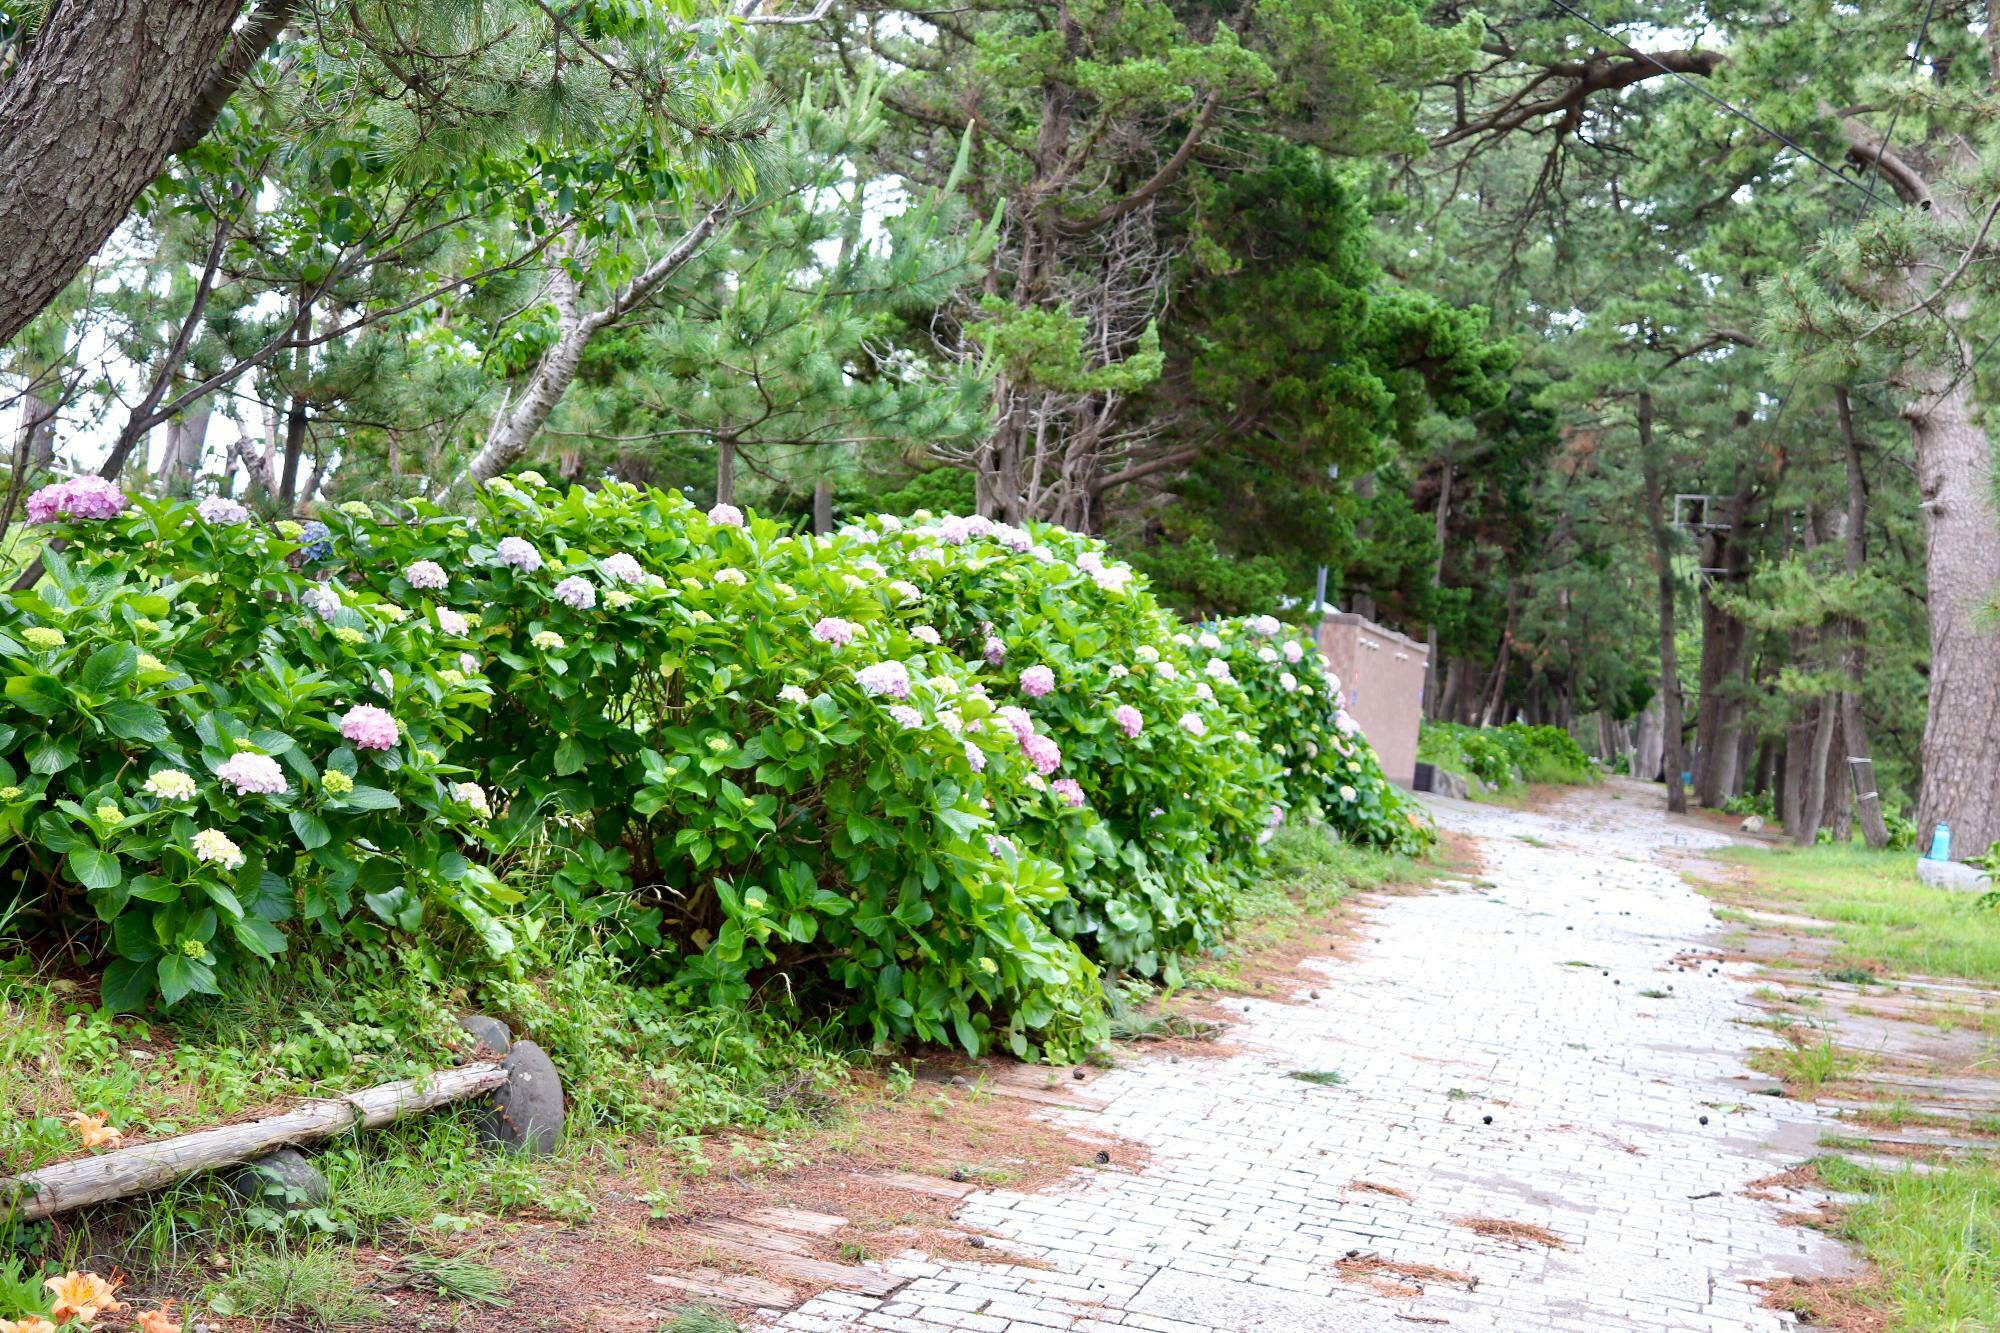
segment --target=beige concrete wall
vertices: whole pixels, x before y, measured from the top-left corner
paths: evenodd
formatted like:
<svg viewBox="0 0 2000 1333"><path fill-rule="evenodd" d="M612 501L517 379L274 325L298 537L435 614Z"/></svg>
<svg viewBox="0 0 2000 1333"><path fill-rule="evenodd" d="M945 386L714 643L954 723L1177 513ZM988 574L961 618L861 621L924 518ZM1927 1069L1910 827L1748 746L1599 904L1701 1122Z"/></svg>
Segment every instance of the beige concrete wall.
<svg viewBox="0 0 2000 1333"><path fill-rule="evenodd" d="M1335 613L1323 617L1315 637L1340 680L1343 701L1376 752L1386 777L1407 787L1413 781L1428 656L1427 646L1351 613Z"/></svg>

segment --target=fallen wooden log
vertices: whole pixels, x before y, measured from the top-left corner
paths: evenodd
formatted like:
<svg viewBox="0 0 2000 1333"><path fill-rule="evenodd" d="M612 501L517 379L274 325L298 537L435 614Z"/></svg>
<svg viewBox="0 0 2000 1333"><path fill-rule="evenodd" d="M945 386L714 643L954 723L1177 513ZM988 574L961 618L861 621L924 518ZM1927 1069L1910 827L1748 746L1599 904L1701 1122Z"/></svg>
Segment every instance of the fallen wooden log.
<svg viewBox="0 0 2000 1333"><path fill-rule="evenodd" d="M187 1133L52 1165L0 1181L0 1214L30 1221L75 1208L156 1189L186 1175L254 1160L279 1147L316 1141L358 1129L378 1128L403 1117L502 1088L510 1079L501 1063L488 1061L442 1070L424 1077L384 1084L331 1099L317 1099L268 1118Z"/></svg>

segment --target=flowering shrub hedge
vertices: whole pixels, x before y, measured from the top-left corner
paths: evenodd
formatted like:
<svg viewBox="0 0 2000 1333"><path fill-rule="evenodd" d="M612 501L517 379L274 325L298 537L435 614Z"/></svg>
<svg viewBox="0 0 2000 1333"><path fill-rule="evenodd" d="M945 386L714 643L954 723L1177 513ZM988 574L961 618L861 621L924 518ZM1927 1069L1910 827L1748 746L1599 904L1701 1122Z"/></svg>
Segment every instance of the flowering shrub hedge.
<svg viewBox="0 0 2000 1333"><path fill-rule="evenodd" d="M1311 641L1268 615L1228 621L1199 630L1195 642L1206 672L1217 658L1226 662L1235 689L1231 705L1248 718L1262 745L1282 764L1280 799L1293 811L1325 820L1354 843L1414 854L1429 848L1436 837L1420 806L1385 778L1371 746L1342 706L1338 679L1325 673L1323 660Z"/></svg>
<svg viewBox="0 0 2000 1333"><path fill-rule="evenodd" d="M1380 776L1313 653L1264 621L1185 630L1090 539L969 519L879 519L822 539L618 483L560 493L529 473L489 486L469 519L417 504L398 516L350 503L310 524L259 525L230 500L129 504L100 490L37 496L33 512L70 540L37 592L12 596L0 614L8 709L0 730L0 811L18 877L62 912L96 918L107 1002L122 1006L215 990L282 948L299 922L338 936L455 932L492 955L555 910L600 921L651 979L716 1004L815 994L884 1041L911 1038L1066 1058L1104 1033L1100 967L1172 976L1176 958L1213 940L1259 842L1285 818L1325 818L1359 841L1411 848L1429 835Z"/></svg>

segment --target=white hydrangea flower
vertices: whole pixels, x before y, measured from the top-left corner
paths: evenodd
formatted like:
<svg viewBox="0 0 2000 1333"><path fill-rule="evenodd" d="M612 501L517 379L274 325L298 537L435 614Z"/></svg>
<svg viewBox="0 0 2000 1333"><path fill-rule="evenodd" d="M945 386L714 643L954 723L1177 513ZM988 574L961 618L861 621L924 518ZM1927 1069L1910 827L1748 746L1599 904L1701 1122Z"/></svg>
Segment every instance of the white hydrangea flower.
<svg viewBox="0 0 2000 1333"><path fill-rule="evenodd" d="M178 801L191 798L197 792L197 782L187 773L178 769L168 768L152 774L143 785L148 793L161 800Z"/></svg>
<svg viewBox="0 0 2000 1333"><path fill-rule="evenodd" d="M226 869L238 869L244 864L245 858L239 847L222 831L212 828L199 830L192 838L191 846L197 860L204 863L219 865Z"/></svg>

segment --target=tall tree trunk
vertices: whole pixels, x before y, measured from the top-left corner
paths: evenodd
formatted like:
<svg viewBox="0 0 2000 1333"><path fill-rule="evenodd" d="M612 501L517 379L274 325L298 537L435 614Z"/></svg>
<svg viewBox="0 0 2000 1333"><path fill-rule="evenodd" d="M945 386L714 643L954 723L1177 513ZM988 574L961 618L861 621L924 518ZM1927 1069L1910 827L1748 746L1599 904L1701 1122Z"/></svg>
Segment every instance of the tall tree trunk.
<svg viewBox="0 0 2000 1333"><path fill-rule="evenodd" d="M1714 583L1736 584L1746 571L1749 544L1739 533L1749 514L1756 484L1748 468L1739 467L1733 489L1719 516L1726 525L1709 531L1702 539L1702 564L1709 572L1697 580L1702 635L1694 763L1696 802L1712 808L1721 806L1737 787L1737 738L1742 712L1741 699L1735 684L1748 641L1747 627L1723 608L1709 592ZM1747 420L1739 418L1739 426L1747 427Z"/></svg>
<svg viewBox="0 0 2000 1333"><path fill-rule="evenodd" d="M1921 748L1922 785L1916 820L1922 842L1940 821L1952 825L1954 849L1961 855L1983 852L2000 838L2000 628L1988 617L2000 590L2000 517L1994 512L1992 447L1975 414L1970 384L1949 365L1932 371L1932 389L1904 410L1912 430L1924 520L1930 652L1927 714Z"/></svg>
<svg viewBox="0 0 2000 1333"><path fill-rule="evenodd" d="M829 480L822 478L815 483L813 499L813 514L814 532L821 535L830 534L833 528L832 485Z"/></svg>
<svg viewBox="0 0 2000 1333"><path fill-rule="evenodd" d="M291 511L297 500L298 471L308 428L308 407L304 394L310 368L308 348L303 344L311 339L312 309L308 301L301 305L297 321L298 335L302 345L295 349L291 368L292 387L285 425L283 455L277 499L278 508L285 513Z"/></svg>
<svg viewBox="0 0 2000 1333"><path fill-rule="evenodd" d="M1516 588L1510 583L1508 594L1507 613L1503 628L1502 640L1492 676L1492 681L1477 721L1481 727L1492 726L1499 720L1504 698L1517 610Z"/></svg>
<svg viewBox="0 0 2000 1333"><path fill-rule="evenodd" d="M1660 692L1663 708L1664 767L1669 812L1686 813L1687 793L1682 781L1684 766L1683 701L1678 676L1673 543L1665 509L1665 460L1655 441L1651 392L1643 389L1638 393L1636 414L1645 496L1657 567L1657 598Z"/></svg>
<svg viewBox="0 0 2000 1333"><path fill-rule="evenodd" d="M1765 738L1758 745L1753 769L1754 777L1748 792L1752 797L1772 793L1774 809L1778 766L1778 744L1774 739Z"/></svg>
<svg viewBox="0 0 2000 1333"><path fill-rule="evenodd" d="M717 451L716 495L717 503L733 505L735 497L735 483L737 444L733 438L725 437L718 440Z"/></svg>
<svg viewBox="0 0 2000 1333"><path fill-rule="evenodd" d="M1747 792L1754 777L1754 763L1759 739L1754 728L1748 724L1747 710L1739 700L1728 722L1735 752L1733 765L1734 781L1725 794L1725 799ZM1746 672L1744 678L1744 689L1750 689L1751 676Z"/></svg>
<svg viewBox="0 0 2000 1333"><path fill-rule="evenodd" d="M168 423L166 442L160 466L160 478L163 491L170 496L185 498L192 493L193 483L199 472L203 447L212 413L213 395L202 398Z"/></svg>
<svg viewBox="0 0 2000 1333"><path fill-rule="evenodd" d="M1843 619L1844 644L1842 657L1846 685L1840 699L1846 755L1857 764L1854 771L1870 779L1855 795L1854 808L1868 846L1879 850L1887 845L1889 837L1877 785L1873 780L1873 765L1861 703L1865 672L1865 626L1859 617L1850 616ZM1846 506L1844 544L1844 567L1851 583L1859 578L1866 560L1867 489L1862 464L1861 440L1852 416L1848 393L1844 387L1836 387L1835 395L1844 446L1846 481Z"/></svg>
<svg viewBox="0 0 2000 1333"><path fill-rule="evenodd" d="M1663 716L1663 701L1656 691L1638 717L1633 744L1634 753L1632 776L1642 781L1650 782L1663 772L1664 739Z"/></svg>
<svg viewBox="0 0 2000 1333"><path fill-rule="evenodd" d="M1822 697L1814 701L1811 718L1809 747L1803 758L1803 789L1798 823L1789 829L1796 845L1811 846L1816 840L1818 831L1825 819L1827 804L1827 770L1836 728L1837 710L1831 697Z"/></svg>
<svg viewBox="0 0 2000 1333"><path fill-rule="evenodd" d="M1442 460L1440 487L1434 518L1434 538L1436 549L1430 585L1435 593L1441 591L1446 554L1449 513L1454 470L1452 457L1447 453ZM1437 626L1434 618L1427 627L1427 659L1424 695L1432 718L1443 717L1439 687L1439 642Z"/></svg>
<svg viewBox="0 0 2000 1333"><path fill-rule="evenodd" d="M1795 836L1805 822L1806 794L1811 783L1808 775L1814 730L1814 720L1811 705L1802 706L1788 724L1784 742L1781 817L1787 831Z"/></svg>
<svg viewBox="0 0 2000 1333"><path fill-rule="evenodd" d="M2000 837L2000 626L1987 618L2000 590L2000 515L1995 508L1993 451L1972 399L1971 351L1953 336L1948 356L1920 350L1900 358L1895 378L1908 397L1901 412L1911 427L1924 530L1930 659L1917 822L1921 841L1941 822L1952 825L1952 846L1962 854L1983 852ZM1930 226L1972 234L1974 212L1985 210L1961 182L1979 165L1963 136L1934 136L1935 166L1922 153L1899 156L1854 116L1839 121L1852 161L1880 174L1906 206L1930 213ZM1902 271L1897 298L1934 312L1934 264L1911 264ZM1945 300L1943 327L1962 326L1974 313L1964 287ZM1989 58L2000 67L2000 30L1988 30Z"/></svg>
<svg viewBox="0 0 2000 1333"><path fill-rule="evenodd" d="M31 475L43 473L53 466L55 450L57 417L60 385L46 384L27 394L21 402L16 455L25 460L25 467Z"/></svg>
<svg viewBox="0 0 2000 1333"><path fill-rule="evenodd" d="M0 145L5 145L6 171L0 175L0 345L4 343L54 299L106 242L184 139L183 126L232 61L219 62L243 0L58 0L48 11L22 61L0 85Z"/></svg>

